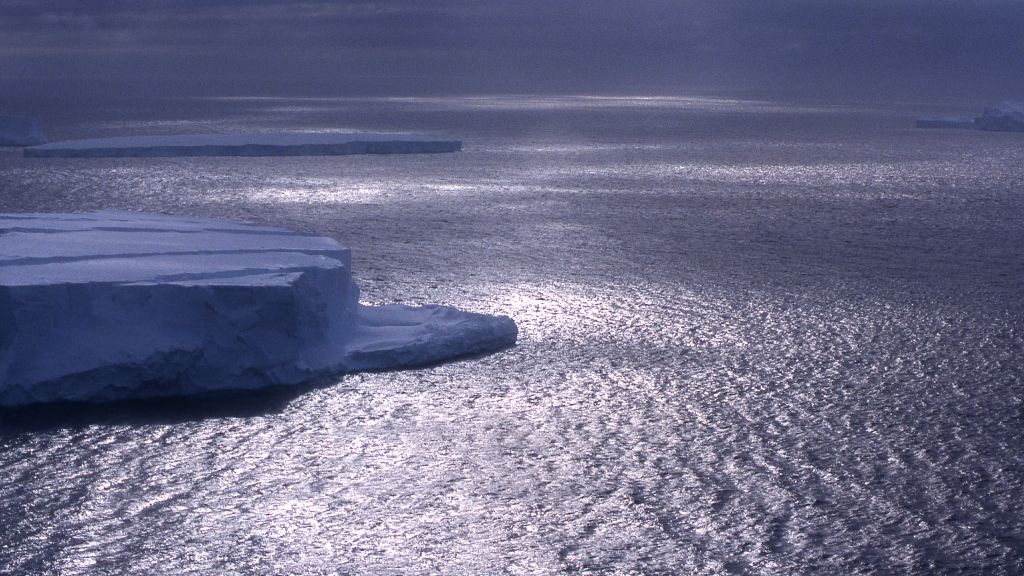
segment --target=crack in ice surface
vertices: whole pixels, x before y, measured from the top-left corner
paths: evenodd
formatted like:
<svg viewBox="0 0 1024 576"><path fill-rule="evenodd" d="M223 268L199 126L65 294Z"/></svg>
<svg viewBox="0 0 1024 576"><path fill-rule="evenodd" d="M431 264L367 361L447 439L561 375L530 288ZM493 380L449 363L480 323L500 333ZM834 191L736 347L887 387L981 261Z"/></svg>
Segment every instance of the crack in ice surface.
<svg viewBox="0 0 1024 576"><path fill-rule="evenodd" d="M352 277L350 251L331 239L260 227L196 219L102 211L85 215L31 215L42 229L57 229L61 233L24 235L13 230L27 218L0 215L0 407L57 401L96 401L204 393L296 384L320 375L418 366L507 347L516 342L517 328L511 318L466 312L443 306L362 306ZM75 221L73 232L61 227Z"/></svg>

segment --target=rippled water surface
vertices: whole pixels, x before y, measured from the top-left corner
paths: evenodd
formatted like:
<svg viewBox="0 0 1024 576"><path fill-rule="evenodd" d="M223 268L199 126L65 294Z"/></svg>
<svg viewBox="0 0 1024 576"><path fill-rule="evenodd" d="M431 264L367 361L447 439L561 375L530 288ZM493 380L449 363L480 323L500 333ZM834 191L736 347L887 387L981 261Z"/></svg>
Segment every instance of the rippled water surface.
<svg viewBox="0 0 1024 576"><path fill-rule="evenodd" d="M326 234L353 248L356 276L367 302L443 303L515 317L521 331L519 346L497 354L421 370L354 375L304 388L223 399L47 409L0 414L0 574L532 574L555 573L687 574L1022 573L1024 559L1024 135L911 129L926 106L829 106L702 98L499 98L242 100L159 103L151 110L98 110L88 119L52 121L52 138L189 131L309 129L422 130L463 138L463 154L307 158L23 159L14 151L0 151L1 211L67 211L113 208L243 219Z"/></svg>

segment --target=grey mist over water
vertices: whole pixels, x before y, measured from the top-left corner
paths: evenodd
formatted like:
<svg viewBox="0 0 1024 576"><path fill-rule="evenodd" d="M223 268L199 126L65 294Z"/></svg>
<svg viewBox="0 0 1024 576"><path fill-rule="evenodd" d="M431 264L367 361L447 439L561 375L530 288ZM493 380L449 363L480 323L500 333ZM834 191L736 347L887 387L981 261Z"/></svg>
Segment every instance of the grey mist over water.
<svg viewBox="0 0 1024 576"><path fill-rule="evenodd" d="M462 154L288 158L25 159L15 150L0 151L0 212L77 211L110 208L246 220L328 235L353 249L354 273L366 302L440 303L513 317L521 328L518 346L497 354L420 370L347 376L292 392L271 391L227 399L51 409L0 415L0 574L783 574L1022 573L1024 567L1024 139L1021 134L913 130L915 115L976 111L976 102L957 106L804 103L699 97L506 97L308 99L246 98L162 101L150 108L103 108L46 126L52 139L126 134L266 130L419 130L463 139Z"/></svg>

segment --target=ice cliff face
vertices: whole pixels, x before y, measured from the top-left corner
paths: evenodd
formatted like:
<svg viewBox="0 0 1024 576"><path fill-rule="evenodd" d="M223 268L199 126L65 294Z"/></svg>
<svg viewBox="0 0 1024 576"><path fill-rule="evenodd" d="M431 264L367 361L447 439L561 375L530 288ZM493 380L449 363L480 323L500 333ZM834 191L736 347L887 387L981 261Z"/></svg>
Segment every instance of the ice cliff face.
<svg viewBox="0 0 1024 576"><path fill-rule="evenodd" d="M294 233L281 229L207 220L115 212L85 214L0 214L0 406L59 401L94 401L193 394L298 383L320 374L416 366L509 346L516 341L517 328L510 318L469 313L446 307L361 306L352 278L350 252L331 239Z"/></svg>
<svg viewBox="0 0 1024 576"><path fill-rule="evenodd" d="M1018 102L1004 102L997 106L985 108L982 115L974 119L975 126L979 129L993 131L1024 131L1024 103Z"/></svg>
<svg viewBox="0 0 1024 576"><path fill-rule="evenodd" d="M56 142L24 149L25 157L166 157L189 156L283 156L434 153L456 152L461 150L461 142L417 135L361 133L318 133L287 132L279 133L214 134L117 137Z"/></svg>
<svg viewBox="0 0 1024 576"><path fill-rule="evenodd" d="M13 116L0 116L0 146L32 146L44 144L47 140L36 120L28 118Z"/></svg>

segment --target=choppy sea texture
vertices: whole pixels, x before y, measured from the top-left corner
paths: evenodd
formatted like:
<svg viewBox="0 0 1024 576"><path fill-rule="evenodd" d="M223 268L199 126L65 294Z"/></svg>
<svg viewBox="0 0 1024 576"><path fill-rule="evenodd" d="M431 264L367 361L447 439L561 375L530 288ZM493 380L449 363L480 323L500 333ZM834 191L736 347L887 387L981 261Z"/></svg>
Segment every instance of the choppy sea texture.
<svg viewBox="0 0 1024 576"><path fill-rule="evenodd" d="M353 249L355 276L369 302L437 302L516 318L520 345L502 354L417 371L356 375L303 391L180 405L136 405L0 415L0 572L80 574L428 574L626 573L761 574L1019 573L1024 571L1024 224L1024 142L1019 134L914 130L914 117L976 109L808 104L705 98L491 97L375 100L249 99L171 103L47 127L53 138L242 129L422 130L463 139L462 154L406 157L44 160L0 154L1 211L59 211L114 208L245 219L330 235Z"/></svg>

